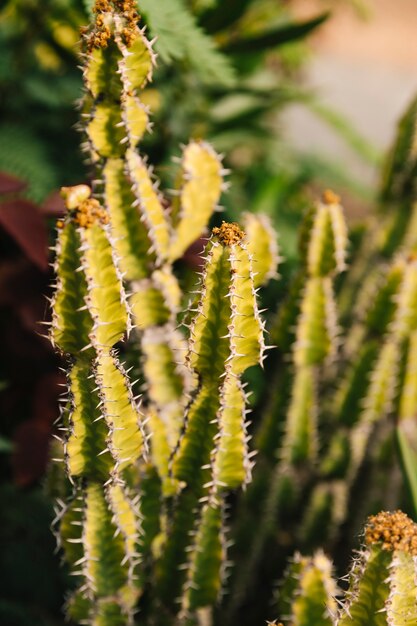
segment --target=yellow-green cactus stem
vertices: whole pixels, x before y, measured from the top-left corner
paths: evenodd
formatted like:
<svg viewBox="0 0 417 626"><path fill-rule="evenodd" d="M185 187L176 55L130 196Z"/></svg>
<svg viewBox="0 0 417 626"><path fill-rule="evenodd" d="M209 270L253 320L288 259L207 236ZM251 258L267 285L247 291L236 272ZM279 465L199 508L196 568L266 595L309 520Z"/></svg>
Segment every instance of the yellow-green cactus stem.
<svg viewBox="0 0 417 626"><path fill-rule="evenodd" d="M246 397L241 382L237 376L230 373L226 375L224 384L221 390L221 404L218 413L218 424L219 430L214 439L216 447L212 471L214 484L220 488L236 488L245 483L250 481L252 465L247 447L249 437L247 432L246 413Z"/></svg>
<svg viewBox="0 0 417 626"><path fill-rule="evenodd" d="M110 348L118 341L122 339L126 331L130 329L130 319L126 295L123 289L121 276L118 271L108 233L97 224L83 231L83 265L88 284L88 295L86 299L87 305L94 321L94 326L92 335L97 348Z"/></svg>
<svg viewBox="0 0 417 626"><path fill-rule="evenodd" d="M393 513L383 512L369 518L365 531L365 546L354 563L350 577L350 586L336 626L410 626L417 622L417 525L399 510Z"/></svg>
<svg viewBox="0 0 417 626"><path fill-rule="evenodd" d="M317 396L317 373L312 367L301 367L296 370L294 378L290 403L287 413L286 430L282 451L282 460L291 464L297 464L308 460L315 461L318 449L317 424L318 419Z"/></svg>
<svg viewBox="0 0 417 626"><path fill-rule="evenodd" d="M57 533L58 544L63 548L65 558L70 567L71 574L80 580L82 576L82 565L84 561L84 553L82 541L84 518L84 500L82 494L78 489L67 504L59 502L60 508L57 512L55 523L59 525L59 534Z"/></svg>
<svg viewBox="0 0 417 626"><path fill-rule="evenodd" d="M196 529L192 534L192 541L189 550L189 558L187 576L183 592L182 608L185 614L192 613L198 609L206 607L210 608L215 604L219 597L222 585L222 574L226 561L226 541L224 535L224 505L220 499L213 495L209 498L208 502L203 505Z"/></svg>
<svg viewBox="0 0 417 626"><path fill-rule="evenodd" d="M337 345L336 341L337 333L336 310L333 294L331 278L313 277L307 279L305 289L302 297L300 313L297 324L296 341L293 347L295 364L299 367L323 363L327 356L334 354Z"/></svg>
<svg viewBox="0 0 417 626"><path fill-rule="evenodd" d="M107 159L103 169L103 185L104 201L109 214L113 232L115 248L120 258L120 267L127 281L134 281L146 278L150 275L156 256L149 251L152 245L147 229L135 204L136 198L131 188L131 184L125 172L125 166L124 159Z"/></svg>
<svg viewBox="0 0 417 626"><path fill-rule="evenodd" d="M332 576L332 565L329 559L322 552L318 552L312 557L304 557L297 553L289 567L279 593L278 602L278 609L280 616L288 626L334 626L334 616L338 607L335 599L337 588Z"/></svg>
<svg viewBox="0 0 417 626"><path fill-rule="evenodd" d="M53 321L50 334L52 343L66 353L77 355L85 349L90 343L90 336L93 326L93 321L86 306L87 288L87 282L81 266L81 250L82 242L77 224L73 221L64 222L60 220L59 225L57 243L55 249L56 254L55 269L57 280L52 306ZM77 208L78 203L88 199L91 192L87 186L83 185L72 189L71 194L67 201L68 210L72 211Z"/></svg>
<svg viewBox="0 0 417 626"><path fill-rule="evenodd" d="M397 202L412 196L412 192L414 187L413 179L415 178L416 160L417 156L416 151L417 119L417 98L414 98L399 123L398 128L397 137L386 162L382 179L381 192L381 198L383 202L390 207L392 202Z"/></svg>
<svg viewBox="0 0 417 626"><path fill-rule="evenodd" d="M373 367L367 392L362 403L362 409L351 435L352 465L350 472L354 476L363 459L374 424L386 417L392 409L394 399L401 383L399 366L402 360L408 338L417 330L417 262L411 259L404 269L403 279L395 297L396 310L387 332L384 342Z"/></svg>
<svg viewBox="0 0 417 626"><path fill-rule="evenodd" d="M68 376L69 380L71 402L70 403L68 436L65 447L65 453L68 471L70 477L81 476L92 479L106 481L114 463L107 448L108 429L100 409L100 398L97 391L96 384L90 365L77 360L72 367Z"/></svg>
<svg viewBox="0 0 417 626"><path fill-rule="evenodd" d="M245 212L242 216L242 222L244 230L246 234L247 247L249 252L253 259L254 286L257 287L264 285L270 280L278 277L277 269L279 264L282 260L279 254L277 235L268 216L261 214L256 214Z"/></svg>
<svg viewBox="0 0 417 626"><path fill-rule="evenodd" d="M237 476L247 476L249 465L246 447L245 415L242 391L237 379L248 367L262 362L264 349L263 336L263 325L258 314L251 264L251 258L242 241L244 234L236 224L223 223L222 227L213 230L213 236L208 245L206 266L203 274L201 297L191 329L190 347L188 361L200 380L200 389L194 401L190 404L184 432L174 458L174 476L187 482L195 480L194 462L190 458L200 458L202 466L209 462L207 440L215 436L215 425L211 423L217 414L221 455L217 464L216 457L220 451L213 451L213 457L217 475L221 468L221 483L225 486L237 487ZM242 443L245 448L244 454L240 454ZM223 395L223 403L218 399L219 393ZM229 451L235 459L227 458ZM228 475L232 484L227 484ZM230 473L229 461L233 469ZM220 379L225 376L224 382Z"/></svg>
<svg viewBox="0 0 417 626"><path fill-rule="evenodd" d="M204 142L191 141L184 149L181 166L181 184L177 200L173 206L173 233L169 256L171 261L179 258L192 243L201 236L218 204L223 186L223 176L224 171L219 157L210 145Z"/></svg>
<svg viewBox="0 0 417 626"><path fill-rule="evenodd" d="M263 339L263 327L257 308L250 255L242 241L244 234L236 224L223 223L222 227L213 229L213 236L208 245L206 266L202 282L202 293L196 316L192 324L189 360L191 366L203 379L217 382L225 367L238 376L249 367L262 362L264 346Z"/></svg>
<svg viewBox="0 0 417 626"><path fill-rule="evenodd" d="M209 385L203 385L188 408L185 417L186 421L183 434L174 455L172 462L172 475L179 480L184 481L198 492L200 492L203 480L202 476L207 476L207 481L211 475L209 462L213 444L213 439L216 433L216 416L219 406L218 389Z"/></svg>
<svg viewBox="0 0 417 626"><path fill-rule="evenodd" d="M125 3L124 7L112 2L103 2L97 1L94 7L95 19L90 28L85 30L84 37L86 52L86 62L84 75L87 87L94 98L106 97L109 101L120 98L122 85L126 92L141 90L152 77L152 70L155 60L155 56L150 45L143 32L138 26L139 16L136 11L135 3L131 1Z"/></svg>
<svg viewBox="0 0 417 626"><path fill-rule="evenodd" d="M86 611L85 623L112 626L111 619L98 621L97 617L101 614L101 607L106 604L113 605L111 613L123 615L125 624L131 623L132 612L138 596L138 592L134 583L134 573L137 563L135 548L139 537L139 523L133 509L133 505L122 487L116 483L104 487L100 484L91 482L79 498L82 503L82 512L81 541L76 545L83 550L78 562L83 582L72 603L70 613Z"/></svg>
<svg viewBox="0 0 417 626"><path fill-rule="evenodd" d="M294 376L293 387L287 417L283 447L283 459L286 463L295 464L315 461L317 454L317 390L318 368L336 353L337 345L337 316L333 293L333 276L345 269L347 230L339 198L329 190L323 194L323 200L315 205L305 216L300 238L300 248L304 267L305 285L302 289L293 350Z"/></svg>
<svg viewBox="0 0 417 626"><path fill-rule="evenodd" d="M345 481L342 479L317 484L311 494L308 505L305 511L304 518L299 528L298 537L299 544L303 550L308 550L313 546L320 544L329 543L334 539L336 532L345 518L347 506L347 491Z"/></svg>
<svg viewBox="0 0 417 626"><path fill-rule="evenodd" d="M57 262L58 288L54 302L54 322L52 328L52 338L56 343L63 334L66 341L70 342L74 332L74 324L78 324L75 328L83 330L89 328L89 342L75 351L70 344L66 345L66 351L78 355L92 342L98 348L110 348L123 337L130 326L130 316L121 276L111 239L111 234L107 214L98 201L91 197L91 191L86 185L63 189L63 194L66 199L68 211L65 221L58 222L62 233L58 250L59 254ZM70 269L81 277L72 278L69 275ZM85 342L85 332L80 332L80 336ZM70 304L75 305L74 311L68 308ZM74 263L78 255L79 264ZM78 298L78 302L74 303L74 298ZM91 317L93 324L89 327Z"/></svg>
<svg viewBox="0 0 417 626"><path fill-rule="evenodd" d="M169 223L166 210L163 204L163 201L152 180L150 172L145 161L138 153L131 149L126 152L126 165L128 174L132 184L132 188L136 197L135 204L139 209L148 232L152 244L151 251L154 251L157 259L161 263L168 258L169 248L171 237L171 227Z"/></svg>
<svg viewBox="0 0 417 626"><path fill-rule="evenodd" d="M347 229L339 197L328 189L323 195L322 201L317 203L306 217L301 231L300 242L300 249L307 273L312 276L326 276L344 271L346 267L347 239Z"/></svg>
<svg viewBox="0 0 417 626"><path fill-rule="evenodd" d="M143 330L157 326L161 326L172 321L173 316L178 312L181 301L181 292L177 280L167 265L152 272L149 277L141 281L137 281L132 284L133 293L131 297L130 302L137 328Z"/></svg>
<svg viewBox="0 0 417 626"><path fill-rule="evenodd" d="M108 447L116 463L116 467L120 471L132 464L145 453L147 448L146 437L143 428L142 418L132 393L128 377L122 366L112 353L100 352L95 359L95 376L101 401L100 406L109 431L108 442Z"/></svg>
<svg viewBox="0 0 417 626"><path fill-rule="evenodd" d="M415 414L415 408L417 405L417 331L415 330L410 334L407 351L407 357L404 380L402 387L400 400L399 404L398 419L400 423L410 422L414 420Z"/></svg>

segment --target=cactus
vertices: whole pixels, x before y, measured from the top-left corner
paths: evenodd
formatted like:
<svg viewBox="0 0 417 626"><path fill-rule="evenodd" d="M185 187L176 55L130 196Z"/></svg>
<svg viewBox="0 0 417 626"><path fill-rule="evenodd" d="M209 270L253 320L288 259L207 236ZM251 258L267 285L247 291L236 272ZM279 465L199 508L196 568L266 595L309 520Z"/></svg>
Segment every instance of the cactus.
<svg viewBox="0 0 417 626"><path fill-rule="evenodd" d="M127 626L136 622L148 626L250 623L252 598L259 594L267 603L277 574L284 569L287 555L301 548L313 551L313 557L294 557L279 599L279 611L286 626L406 625L415 623L415 525L402 514L381 514L367 523L367 544L352 571L352 585L339 611L333 597L339 593L331 575L332 564L318 547L336 546L343 524L352 530L361 505L350 507L365 463L375 471L378 456L393 464L393 447L377 448L384 438L392 441L394 429L413 493L415 460L417 277L414 235L406 229L415 222L416 211L407 194L413 189L414 153L408 135L399 142L408 153L406 171L401 172L396 155L384 188L380 223L372 226L370 253L354 259L351 279L339 279L346 269L348 235L339 198L329 190L307 211L300 233L300 263L269 332L276 349L265 363L265 325L258 308L257 291L276 275L280 260L275 236L268 217L245 213L241 224L222 222L207 239L200 280L186 316L178 323L184 300L175 264L193 241L205 234L224 187L222 161L207 143L193 139L183 150L173 195L165 198L139 145L150 124L150 112L140 99L152 75L155 58L132 0L96 0L93 23L83 33L85 94L80 107L85 148L94 176L91 190L86 184L63 189L68 214L58 223L55 257L56 284L52 304L51 342L62 355L69 385L61 416L62 448L55 453L68 478L60 477L56 530L63 553L77 584L65 607L70 620L93 626ZM265 365L269 385L258 405L250 405L247 387L253 366ZM139 381L132 381L123 361L125 354L138 370ZM416 113L412 107L402 129L411 128ZM366 492L372 509L381 493ZM354 310L346 305L349 294L358 294ZM402 205L401 216L392 207L398 195ZM248 414L254 408L255 426L249 425ZM259 448L259 462L254 466L255 448Z"/></svg>
<svg viewBox="0 0 417 626"><path fill-rule="evenodd" d="M321 552L317 552L313 557L307 558L297 553L289 567L278 596L278 610L286 624L293 626L308 626L312 624L319 626L333 626L333 616L336 611L336 602L335 598L337 589L332 577L332 565L328 558Z"/></svg>
<svg viewBox="0 0 417 626"><path fill-rule="evenodd" d="M416 623L417 617L417 568L417 525L400 510L392 513L382 512L369 518L365 530L365 544L355 558L349 577L349 587L340 600L340 608L337 609L336 596L341 594L331 576L331 563L321 552L312 557L308 559L297 554L281 587L278 599L278 607L287 626L319 626L387 626L391 625L404 626Z"/></svg>

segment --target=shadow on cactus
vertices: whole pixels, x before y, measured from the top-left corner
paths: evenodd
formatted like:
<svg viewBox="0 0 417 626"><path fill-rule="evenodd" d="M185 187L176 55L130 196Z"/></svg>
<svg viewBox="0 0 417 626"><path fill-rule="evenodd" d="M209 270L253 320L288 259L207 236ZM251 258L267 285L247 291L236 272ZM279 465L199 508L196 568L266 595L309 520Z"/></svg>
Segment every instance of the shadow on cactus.
<svg viewBox="0 0 417 626"><path fill-rule="evenodd" d="M174 194L164 198L138 145L149 126L150 111L141 102L141 92L151 77L155 59L132 0L96 0L93 24L83 32L85 93L81 108L86 152L95 176L93 189L83 185L62 189L68 212L58 223L55 268L57 278L50 338L67 362L68 393L62 400L62 446L55 451L64 474L56 521L57 538L75 579L75 587L65 609L72 622L97 626L254 624L270 617L273 588L293 550L336 549L346 526L353 535L356 529L351 503L355 497L357 514L384 503L385 481L358 495L358 479L366 463L376 470L397 465L391 448L380 461L380 447L393 436L393 415L412 417L416 395L412 347L417 326L417 264L407 242L390 264L382 261L378 243L372 244L373 297L359 267L352 279L338 283L338 274L345 271L348 237L340 199L328 190L306 215L300 235L300 269L269 331L278 348L264 365L271 382L259 407L249 403L245 377L251 368L265 363L265 329L257 301L257 290L275 275L279 259L275 235L266 217L245 214L242 225L222 222L207 239L200 279L181 326L177 321L186 301L173 266L195 240L205 234L224 187L221 159L208 144L194 140L184 147ZM398 512L370 519L367 540L376 545L361 554L361 564L337 624L373 624L383 624L380 609L405 617L398 625L415 623L410 593L415 583L415 525ZM335 587L328 558L316 551L314 557L296 557L278 605L293 626L336 624ZM361 305L345 323L338 322L338 303L349 289ZM140 355L141 396L123 361L131 351ZM248 423L249 410L254 409L254 426ZM402 584L408 597L397 595ZM381 229L370 234L379 241ZM260 454L254 468L255 446Z"/></svg>

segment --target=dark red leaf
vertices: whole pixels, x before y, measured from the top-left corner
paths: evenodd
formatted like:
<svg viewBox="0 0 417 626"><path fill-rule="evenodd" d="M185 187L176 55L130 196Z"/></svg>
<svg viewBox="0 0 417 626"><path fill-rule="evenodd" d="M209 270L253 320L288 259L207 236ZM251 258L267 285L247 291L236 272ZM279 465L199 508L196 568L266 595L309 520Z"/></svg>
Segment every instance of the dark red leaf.
<svg viewBox="0 0 417 626"><path fill-rule="evenodd" d="M42 476L46 469L48 456L49 442L51 435L50 427L45 423L32 420L28 420L18 426L15 433L14 440L14 451L12 457L12 464L14 480L17 485L22 487L30 485Z"/></svg>
<svg viewBox="0 0 417 626"><path fill-rule="evenodd" d="M42 213L48 217L61 217L65 215L66 211L65 202L61 196L59 191L55 191L49 195L41 206L40 209Z"/></svg>
<svg viewBox="0 0 417 626"><path fill-rule="evenodd" d="M31 261L44 271L48 269L48 245L46 224L37 206L33 203L24 199L15 199L6 201L0 203L0 224L4 229L17 243Z"/></svg>
<svg viewBox="0 0 417 626"><path fill-rule="evenodd" d="M207 243L207 238L201 237L190 245L184 253L182 261L191 268L195 270L199 270L204 264L204 260L201 256L204 250Z"/></svg>
<svg viewBox="0 0 417 626"><path fill-rule="evenodd" d="M0 194L2 195L21 192L28 186L25 182L14 176L5 172L0 172Z"/></svg>
<svg viewBox="0 0 417 626"><path fill-rule="evenodd" d="M62 391L61 385L65 382L65 378L62 374L53 372L44 375L37 384L34 397L32 418L19 425L14 434L14 451L12 457L12 464L15 483L20 486L26 486L31 484L42 477L47 467L50 437L52 432L52 426L59 414L58 399Z"/></svg>

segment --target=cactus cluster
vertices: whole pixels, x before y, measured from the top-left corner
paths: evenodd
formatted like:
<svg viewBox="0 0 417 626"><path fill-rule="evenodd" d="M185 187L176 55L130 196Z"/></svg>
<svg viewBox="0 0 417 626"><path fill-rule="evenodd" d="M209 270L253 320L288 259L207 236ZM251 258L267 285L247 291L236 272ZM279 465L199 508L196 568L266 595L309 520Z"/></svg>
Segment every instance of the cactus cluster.
<svg viewBox="0 0 417 626"><path fill-rule="evenodd" d="M83 32L85 96L80 104L84 145L94 176L92 187L82 185L62 189L68 212L58 223L55 256L56 287L52 303L51 341L63 355L69 389L62 402L60 459L67 475L59 501L56 529L63 554L77 583L67 602L67 616L76 623L93 626L251 624L268 617L268 599L287 558L296 548L314 553L310 558L296 554L274 609L286 626L409 625L416 623L415 525L400 512L371 517L366 530L366 545L352 570L352 585L339 611L335 598L340 594L332 576L332 565L319 546L331 549L338 541L342 525L356 531L360 506L364 517L384 504L384 487L357 495L364 462L377 474L381 456L397 425L401 451L412 468L417 400L417 370L414 353L417 342L417 263L412 228L415 210L409 200L415 170L414 143L407 141L415 112L412 107L401 130L408 161L403 174L394 152L381 197L381 218L353 256L351 273L344 278L348 254L348 235L340 199L330 190L307 212L300 233L300 266L268 330L256 303L258 288L277 275L278 241L267 217L244 213L241 225L225 222L213 228L204 251L200 277L185 315L186 302L174 264L197 238L205 235L224 188L221 158L203 141L192 140L182 151L175 193L163 196L139 145L149 125L150 112L140 99L156 61L133 0L95 0L93 24ZM265 363L269 384L258 406L251 406L246 391L248 371ZM258 593L266 601L262 617L250 609ZM133 381L125 362L129 354L139 372L139 381ZM265 362L267 329L276 348ZM393 468L396 460L389 445L383 461ZM251 408L256 416L253 426L247 420ZM363 503L352 508L352 497ZM353 310L345 304L354 298Z"/></svg>
<svg viewBox="0 0 417 626"><path fill-rule="evenodd" d="M332 576L332 563L319 551L312 557L304 558L297 554L292 561L278 594L278 605L287 626L408 626L417 623L417 605L416 586L417 564L417 524L400 511L391 513L382 512L369 518L365 530L365 540L353 563L349 576L349 585L345 593L339 592Z"/></svg>

